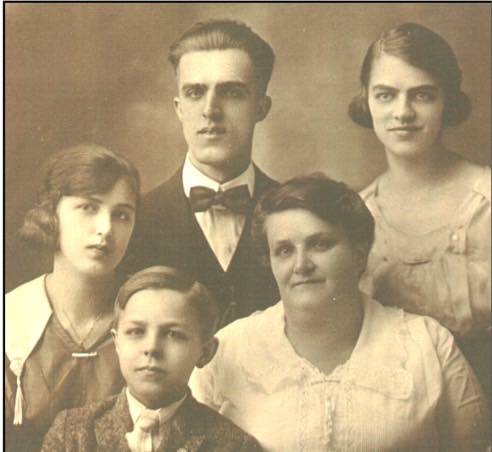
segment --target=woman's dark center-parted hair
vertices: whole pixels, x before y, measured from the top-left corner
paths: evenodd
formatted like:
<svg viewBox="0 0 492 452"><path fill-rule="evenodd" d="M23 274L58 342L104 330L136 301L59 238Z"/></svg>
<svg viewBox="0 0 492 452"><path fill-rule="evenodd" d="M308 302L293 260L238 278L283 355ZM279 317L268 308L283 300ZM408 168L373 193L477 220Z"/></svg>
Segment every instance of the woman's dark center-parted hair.
<svg viewBox="0 0 492 452"><path fill-rule="evenodd" d="M368 104L368 91L372 69L375 61L383 54L399 58L414 67L425 71L437 80L444 93L445 105L442 120L443 127L458 125L467 118L471 110L471 103L468 96L461 91L462 73L455 55L451 47L440 35L421 25L413 23L405 23L382 34L380 38L371 44L364 58L360 75L361 92L350 102L348 113L352 120L359 125L368 128L374 128Z"/></svg>

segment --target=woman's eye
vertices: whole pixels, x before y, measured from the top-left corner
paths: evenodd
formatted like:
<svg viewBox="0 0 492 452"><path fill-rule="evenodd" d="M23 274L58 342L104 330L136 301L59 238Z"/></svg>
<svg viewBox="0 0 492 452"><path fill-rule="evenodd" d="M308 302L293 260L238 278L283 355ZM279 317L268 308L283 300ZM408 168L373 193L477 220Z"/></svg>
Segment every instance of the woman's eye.
<svg viewBox="0 0 492 452"><path fill-rule="evenodd" d="M386 92L380 92L375 96L376 98L377 99L384 102L384 101L388 101L392 99L394 97L392 93Z"/></svg>
<svg viewBox="0 0 492 452"><path fill-rule="evenodd" d="M83 203L85 204L81 204L79 207L82 211L90 213L96 212L97 209L95 205L91 203Z"/></svg>
<svg viewBox="0 0 492 452"><path fill-rule="evenodd" d="M114 218L120 221L124 221L125 222L130 220L130 215L128 212L124 211L114 212Z"/></svg>
<svg viewBox="0 0 492 452"><path fill-rule="evenodd" d="M328 240L320 240L315 243L315 248L319 250L326 250L332 247L334 243Z"/></svg>
<svg viewBox="0 0 492 452"><path fill-rule="evenodd" d="M275 250L274 255L279 257L283 257L288 256L291 252L291 248L286 246L284 246L276 249Z"/></svg>

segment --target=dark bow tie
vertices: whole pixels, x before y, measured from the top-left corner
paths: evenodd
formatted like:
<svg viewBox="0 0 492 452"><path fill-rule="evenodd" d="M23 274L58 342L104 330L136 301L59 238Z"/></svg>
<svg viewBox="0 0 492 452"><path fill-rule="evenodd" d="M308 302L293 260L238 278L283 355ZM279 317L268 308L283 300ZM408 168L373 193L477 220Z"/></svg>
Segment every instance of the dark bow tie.
<svg viewBox="0 0 492 452"><path fill-rule="evenodd" d="M234 212L238 213L247 214L251 199L247 185L241 185L225 191L220 191L216 192L209 188L201 186L191 187L189 199L193 212L200 212L205 211L213 205L221 205L229 209Z"/></svg>

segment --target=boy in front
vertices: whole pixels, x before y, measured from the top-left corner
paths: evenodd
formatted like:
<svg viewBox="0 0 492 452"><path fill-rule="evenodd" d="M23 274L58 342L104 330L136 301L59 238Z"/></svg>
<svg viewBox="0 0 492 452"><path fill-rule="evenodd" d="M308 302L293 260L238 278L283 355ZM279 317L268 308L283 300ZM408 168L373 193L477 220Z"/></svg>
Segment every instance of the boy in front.
<svg viewBox="0 0 492 452"><path fill-rule="evenodd" d="M219 344L214 335L218 319L218 309L212 296L205 287L177 269L166 267L153 267L137 273L122 286L115 302L115 326L112 331L121 369L128 386L117 396L80 408L63 411L58 415L43 444L42 451L78 451L113 450L139 452L166 451L252 451L261 450L257 442L233 423L207 407L195 401L188 388L188 380L194 367L203 367L212 359Z"/></svg>

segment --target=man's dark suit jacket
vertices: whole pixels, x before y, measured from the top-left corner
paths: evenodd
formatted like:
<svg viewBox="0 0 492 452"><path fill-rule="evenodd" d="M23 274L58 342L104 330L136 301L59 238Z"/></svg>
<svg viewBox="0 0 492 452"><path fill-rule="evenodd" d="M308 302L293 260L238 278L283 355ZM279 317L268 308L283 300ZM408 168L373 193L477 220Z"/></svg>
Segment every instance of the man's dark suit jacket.
<svg viewBox="0 0 492 452"><path fill-rule="evenodd" d="M139 211L135 233L129 253L130 273L150 266L165 265L180 268L205 285L216 297L223 317L222 326L237 318L244 317L255 311L272 305L279 301L278 289L270 269L260 264L257 251L253 249L250 234L252 216L255 205L263 193L278 184L255 167L255 185L252 203L238 245L227 272L224 272L208 243L191 209L183 188L181 167L171 178L145 196Z"/></svg>
<svg viewBox="0 0 492 452"><path fill-rule="evenodd" d="M120 394L105 401L96 402L86 406L63 411L59 413L44 440L41 452L107 452L111 451L126 452L130 451L125 435L133 429L133 424L129 410L125 389ZM227 419L206 406L198 402L189 394L187 398L172 419L168 439L162 441L156 452L178 451L195 452L202 451L212 452L261 451L260 447L256 440Z"/></svg>

